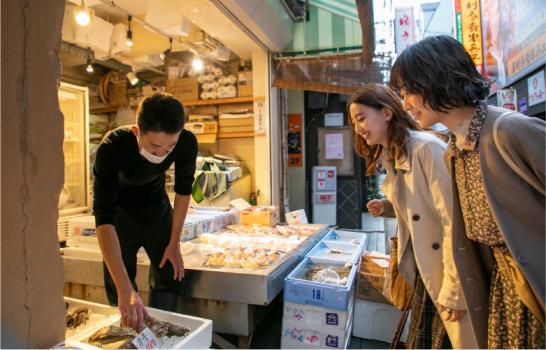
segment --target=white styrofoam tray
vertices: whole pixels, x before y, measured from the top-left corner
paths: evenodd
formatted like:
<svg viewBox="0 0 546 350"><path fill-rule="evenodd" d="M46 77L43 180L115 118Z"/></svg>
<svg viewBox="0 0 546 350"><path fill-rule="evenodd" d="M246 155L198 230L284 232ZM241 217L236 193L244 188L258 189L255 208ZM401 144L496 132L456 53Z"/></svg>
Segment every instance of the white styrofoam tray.
<svg viewBox="0 0 546 350"><path fill-rule="evenodd" d="M364 244L366 240L366 233L357 231L337 230L331 230L321 241L332 241L348 243L358 245L360 248L360 252L364 248Z"/></svg>
<svg viewBox="0 0 546 350"><path fill-rule="evenodd" d="M331 241L322 241L317 243L307 255L307 256L321 258L329 260L337 261L350 262L356 263L359 258L360 253L359 246L352 244L343 242Z"/></svg>
<svg viewBox="0 0 546 350"><path fill-rule="evenodd" d="M190 334L177 343L173 348L188 348L195 349L210 348L212 341L212 321L207 319L186 315L165 311L148 307L146 309L150 315L161 321L167 321L190 329ZM117 308L70 298L64 298L72 300L72 304L77 301L82 306L90 306L96 309L100 309L100 312L107 312L106 309L110 309L114 314L111 316L75 334L68 339L78 342L84 342L101 327L107 326L119 322L120 318ZM92 350L97 348L87 344Z"/></svg>

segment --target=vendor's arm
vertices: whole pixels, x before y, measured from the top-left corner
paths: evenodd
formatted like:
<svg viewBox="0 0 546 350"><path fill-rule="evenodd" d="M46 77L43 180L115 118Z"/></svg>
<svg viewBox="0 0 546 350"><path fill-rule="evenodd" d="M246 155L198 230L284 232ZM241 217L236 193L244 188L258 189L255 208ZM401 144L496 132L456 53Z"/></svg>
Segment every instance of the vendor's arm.
<svg viewBox="0 0 546 350"><path fill-rule="evenodd" d="M123 323L128 325L139 331L143 328L145 311L143 302L133 288L123 263L120 245L114 225L118 209L119 181L118 176L121 154L109 134L98 148L93 170L94 174L93 212L95 219L97 237L105 263L115 283L118 297L118 305Z"/></svg>
<svg viewBox="0 0 546 350"><path fill-rule="evenodd" d="M183 258L182 258L179 245L181 233L189 206L190 196L188 195L184 195L176 194L174 204L171 236L170 241L164 253L162 260L160 264L161 269L168 260L172 264L174 272L173 279L178 279L180 282L184 276L184 269Z"/></svg>
<svg viewBox="0 0 546 350"><path fill-rule="evenodd" d="M97 227L96 232L97 237L104 260L116 286L118 298L118 305L123 323L130 326L140 332L144 326L144 316L146 313L143 302L136 291L134 290L129 278L122 259L120 246L114 226L110 224L104 224Z"/></svg>

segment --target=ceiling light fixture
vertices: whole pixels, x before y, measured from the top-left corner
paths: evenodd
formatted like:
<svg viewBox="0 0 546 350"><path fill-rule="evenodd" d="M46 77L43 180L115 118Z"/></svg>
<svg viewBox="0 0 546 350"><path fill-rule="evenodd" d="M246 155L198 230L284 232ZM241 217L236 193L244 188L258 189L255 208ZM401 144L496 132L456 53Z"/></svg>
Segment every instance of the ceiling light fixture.
<svg viewBox="0 0 546 350"><path fill-rule="evenodd" d="M169 48L164 51L165 52L160 53L160 58L163 60L165 60L168 55L172 52L172 44L173 40L172 37L169 37Z"/></svg>
<svg viewBox="0 0 546 350"><path fill-rule="evenodd" d="M126 35L126 44L128 47L132 47L134 45L133 41L133 37L131 27L132 16L130 15L128 15L128 29Z"/></svg>
<svg viewBox="0 0 546 350"><path fill-rule="evenodd" d="M126 76L131 85L134 86L138 84L139 80L139 79L134 72L134 70L129 72L128 72Z"/></svg>
<svg viewBox="0 0 546 350"><path fill-rule="evenodd" d="M82 26L86 26L90 23L91 19L89 12L85 5L85 1L83 0L81 2L81 7L75 11L75 19L78 25Z"/></svg>
<svg viewBox="0 0 546 350"><path fill-rule="evenodd" d="M193 70L197 72L201 72L203 70L204 66L204 64L197 54L194 54L194 58L192 62L192 66Z"/></svg>
<svg viewBox="0 0 546 350"><path fill-rule="evenodd" d="M89 73L93 73L94 71L94 69L92 63L92 58L91 60L92 53L90 48L88 48L87 62L86 71Z"/></svg>

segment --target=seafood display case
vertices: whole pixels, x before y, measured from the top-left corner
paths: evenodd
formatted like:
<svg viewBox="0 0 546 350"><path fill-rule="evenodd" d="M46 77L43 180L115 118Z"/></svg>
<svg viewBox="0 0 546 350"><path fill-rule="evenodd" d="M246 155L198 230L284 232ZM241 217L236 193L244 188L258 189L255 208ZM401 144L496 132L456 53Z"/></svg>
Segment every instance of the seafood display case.
<svg viewBox="0 0 546 350"><path fill-rule="evenodd" d="M250 227L241 225L229 225L228 229L209 234L203 234L195 239L180 244L186 270L185 295L194 298L258 305L267 305L278 295L283 288L284 278L299 262L302 258L327 232L327 225L308 224L306 225L279 225L273 228L261 226Z"/></svg>

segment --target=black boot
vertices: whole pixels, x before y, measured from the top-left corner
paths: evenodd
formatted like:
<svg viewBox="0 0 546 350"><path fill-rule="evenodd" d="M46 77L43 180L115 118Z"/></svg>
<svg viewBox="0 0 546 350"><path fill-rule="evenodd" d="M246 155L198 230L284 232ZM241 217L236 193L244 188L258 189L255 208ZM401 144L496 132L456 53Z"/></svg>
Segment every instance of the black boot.
<svg viewBox="0 0 546 350"><path fill-rule="evenodd" d="M165 291L150 289L148 302L148 306L166 311L177 312L179 294L175 292L169 291Z"/></svg>

